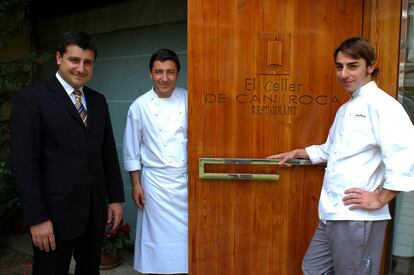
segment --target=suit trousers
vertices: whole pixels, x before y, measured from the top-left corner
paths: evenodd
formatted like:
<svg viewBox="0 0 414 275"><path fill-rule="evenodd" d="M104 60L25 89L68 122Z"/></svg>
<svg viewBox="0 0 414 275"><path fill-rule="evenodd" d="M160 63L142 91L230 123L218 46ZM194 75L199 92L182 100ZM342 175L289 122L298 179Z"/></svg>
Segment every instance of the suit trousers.
<svg viewBox="0 0 414 275"><path fill-rule="evenodd" d="M377 275L380 271L382 251L386 228L388 221L326 221L326 224L320 220L309 247L304 257L302 265L302 269L305 275Z"/></svg>
<svg viewBox="0 0 414 275"><path fill-rule="evenodd" d="M75 269L75 275L94 275L99 274L99 272L101 249L104 235L104 231L96 231L90 221L87 227L87 229L79 238L72 240L56 240L56 249L53 251L45 252L33 246L34 253L33 268L33 275L68 275L72 254L76 264Z"/></svg>

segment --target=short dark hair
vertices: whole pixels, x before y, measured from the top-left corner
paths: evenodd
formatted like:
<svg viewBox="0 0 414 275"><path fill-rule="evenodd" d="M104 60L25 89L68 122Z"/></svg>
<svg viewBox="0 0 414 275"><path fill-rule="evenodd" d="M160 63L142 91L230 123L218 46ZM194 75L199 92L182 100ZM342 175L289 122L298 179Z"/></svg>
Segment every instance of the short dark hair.
<svg viewBox="0 0 414 275"><path fill-rule="evenodd" d="M377 59L374 48L372 46L368 41L362 38L358 37L352 37L344 41L335 49L334 54L334 58L336 62L337 53L341 52L353 58L357 59L361 58L366 61L367 66L375 65ZM378 76L379 70L377 66L371 74L373 77Z"/></svg>
<svg viewBox="0 0 414 275"><path fill-rule="evenodd" d="M159 49L153 53L150 59L149 66L151 72L155 61L159 61L163 62L167 60L170 60L174 62L177 68L178 73L180 70L180 64L179 59L176 53L173 51L169 49Z"/></svg>
<svg viewBox="0 0 414 275"><path fill-rule="evenodd" d="M59 42L57 51L58 51L62 56L65 52L66 54L67 46L71 45L75 45L85 50L88 49L92 50L94 53L95 60L97 57L97 48L94 41L91 36L87 33L82 31L70 31L65 33L64 33L60 41Z"/></svg>

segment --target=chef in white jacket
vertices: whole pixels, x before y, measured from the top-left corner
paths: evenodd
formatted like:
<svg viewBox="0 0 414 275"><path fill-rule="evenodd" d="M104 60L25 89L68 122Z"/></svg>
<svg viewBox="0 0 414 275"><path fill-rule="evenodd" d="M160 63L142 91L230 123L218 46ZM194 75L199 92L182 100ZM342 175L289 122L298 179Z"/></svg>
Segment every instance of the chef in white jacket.
<svg viewBox="0 0 414 275"><path fill-rule="evenodd" d="M134 269L142 273L157 274L188 274L188 245L187 176L187 90L176 87L180 66L178 56L170 49L160 49L153 54L149 62L150 76L153 82L153 88L138 98L131 104L128 114L124 136L123 150L125 170L129 171L132 187L132 198L139 209L137 221L134 262Z"/></svg>
<svg viewBox="0 0 414 275"><path fill-rule="evenodd" d="M414 190L414 126L401 104L378 87L374 80L378 72L375 50L367 40L357 37L352 37L342 42L334 52L336 75L341 85L351 98L338 109L325 143L270 156L269 158L279 159L280 165L293 158L308 158L313 163L327 162L318 208L319 222L310 245L304 257L302 265L303 275L325 274L346 275L350 274L367 275L376 275L380 273L383 247L387 224L391 217L387 204L401 191L408 192Z"/></svg>

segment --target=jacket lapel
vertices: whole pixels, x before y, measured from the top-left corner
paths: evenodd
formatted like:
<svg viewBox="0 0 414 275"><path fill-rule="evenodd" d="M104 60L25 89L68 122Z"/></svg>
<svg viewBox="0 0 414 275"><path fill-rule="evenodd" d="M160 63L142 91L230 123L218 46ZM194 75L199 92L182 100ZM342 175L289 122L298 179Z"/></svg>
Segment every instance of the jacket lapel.
<svg viewBox="0 0 414 275"><path fill-rule="evenodd" d="M50 85L51 97L61 105L81 126L85 127L78 112L77 111L73 103L64 89L55 76L54 78L50 81ZM89 119L89 112L88 114L88 121Z"/></svg>

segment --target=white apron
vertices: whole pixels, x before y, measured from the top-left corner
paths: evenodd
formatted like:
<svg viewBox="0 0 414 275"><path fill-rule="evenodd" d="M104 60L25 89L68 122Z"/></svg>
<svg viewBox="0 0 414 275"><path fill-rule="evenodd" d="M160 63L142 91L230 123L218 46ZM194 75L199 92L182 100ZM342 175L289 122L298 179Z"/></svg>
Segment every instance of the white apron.
<svg viewBox="0 0 414 275"><path fill-rule="evenodd" d="M138 210L137 228L135 245L134 262L134 268L138 271L144 273L161 273L165 274L184 273L188 273L188 235L187 188L187 168L152 168L144 167L141 171L141 183L143 187L146 203L143 210Z"/></svg>

